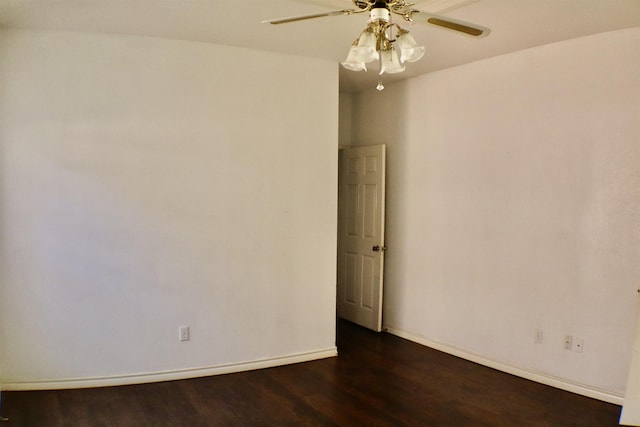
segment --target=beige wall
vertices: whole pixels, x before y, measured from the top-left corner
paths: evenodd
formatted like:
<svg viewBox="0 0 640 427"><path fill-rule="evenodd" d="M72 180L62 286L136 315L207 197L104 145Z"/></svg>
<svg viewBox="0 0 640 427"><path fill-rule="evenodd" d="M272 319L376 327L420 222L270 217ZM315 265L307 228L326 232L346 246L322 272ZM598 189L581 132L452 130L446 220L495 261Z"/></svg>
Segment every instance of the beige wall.
<svg viewBox="0 0 640 427"><path fill-rule="evenodd" d="M65 33L2 32L0 47L1 125L0 138L0 385L11 388L51 383L61 379L112 378L130 381L130 375L214 367L310 353L319 357L335 350L335 280L338 84L335 64L325 61L206 44L145 38ZM178 326L190 325L191 341L178 342Z"/></svg>
<svg viewBox="0 0 640 427"><path fill-rule="evenodd" d="M624 392L631 350L640 266L640 93L639 28L586 37L509 54L391 84L382 93L372 90L353 96L353 145L388 144L386 268L385 272L384 323L388 327L484 358L618 395ZM562 350L565 333L584 339L584 353ZM544 330L544 343L534 345L534 330Z"/></svg>

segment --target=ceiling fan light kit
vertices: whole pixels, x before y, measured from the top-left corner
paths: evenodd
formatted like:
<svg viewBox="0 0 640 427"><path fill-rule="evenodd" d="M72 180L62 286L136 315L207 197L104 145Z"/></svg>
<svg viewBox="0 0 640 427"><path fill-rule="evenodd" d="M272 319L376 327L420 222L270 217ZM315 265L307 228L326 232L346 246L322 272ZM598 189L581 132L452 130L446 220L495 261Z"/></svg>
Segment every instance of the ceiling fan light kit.
<svg viewBox="0 0 640 427"><path fill-rule="evenodd" d="M457 20L431 14L413 9L414 4L407 0L352 0L356 9L341 10L297 17L263 21L272 24L280 24L328 16L349 15L366 12L370 12L367 26L353 43L345 60L341 65L351 71L367 71L367 63L378 61L379 75L405 72L405 62L415 62L421 59L425 53L425 47L418 44L408 31L393 23L391 17L393 13L400 16L406 21L429 24L468 35L476 38L485 37L489 34L489 29ZM382 91L385 87L380 80L375 88Z"/></svg>
<svg viewBox="0 0 640 427"><path fill-rule="evenodd" d="M403 64L406 60L415 61L421 58L424 53L424 47L418 46L414 39L410 36L409 32L396 25L391 23L391 15L389 10L384 8L373 8L370 13L370 17L367 27L353 44L345 61L341 63L343 67L352 71L367 71L366 63L379 61L379 75L386 73L398 73L406 70ZM400 49L400 55L397 54Z"/></svg>

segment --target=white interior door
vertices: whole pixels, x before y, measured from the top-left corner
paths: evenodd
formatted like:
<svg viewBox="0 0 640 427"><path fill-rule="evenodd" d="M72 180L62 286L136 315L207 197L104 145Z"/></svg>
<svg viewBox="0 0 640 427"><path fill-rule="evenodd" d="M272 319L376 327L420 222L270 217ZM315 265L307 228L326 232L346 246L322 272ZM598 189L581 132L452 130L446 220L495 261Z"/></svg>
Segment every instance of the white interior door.
<svg viewBox="0 0 640 427"><path fill-rule="evenodd" d="M627 386L626 395L623 408L620 419L620 424L632 426L640 426L640 309L639 309L636 324L636 330L632 354L632 358Z"/></svg>
<svg viewBox="0 0 640 427"><path fill-rule="evenodd" d="M337 308L339 317L346 319L376 331L382 331L382 307L384 256L385 166L385 145L342 149L340 163L338 263L337 284Z"/></svg>

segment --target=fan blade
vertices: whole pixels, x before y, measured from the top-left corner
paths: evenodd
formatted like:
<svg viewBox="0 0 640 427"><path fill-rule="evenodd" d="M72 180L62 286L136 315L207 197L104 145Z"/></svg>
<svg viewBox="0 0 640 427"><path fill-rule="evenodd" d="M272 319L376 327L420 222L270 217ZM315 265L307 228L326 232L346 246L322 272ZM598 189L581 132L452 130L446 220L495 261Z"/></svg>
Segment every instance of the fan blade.
<svg viewBox="0 0 640 427"><path fill-rule="evenodd" d="M413 10L404 15L411 21L429 24L466 34L478 38L482 38L488 36L490 32L489 28L447 17L427 13Z"/></svg>
<svg viewBox="0 0 640 427"><path fill-rule="evenodd" d="M339 10L345 8L353 7L354 4L352 0L292 0L298 3L312 4L318 6L323 7L327 9Z"/></svg>
<svg viewBox="0 0 640 427"><path fill-rule="evenodd" d="M267 20L261 22L275 25L293 22L324 17L346 15L350 15L358 11L351 9L347 10L338 10L329 12L313 14L294 17L276 19L272 20Z"/></svg>

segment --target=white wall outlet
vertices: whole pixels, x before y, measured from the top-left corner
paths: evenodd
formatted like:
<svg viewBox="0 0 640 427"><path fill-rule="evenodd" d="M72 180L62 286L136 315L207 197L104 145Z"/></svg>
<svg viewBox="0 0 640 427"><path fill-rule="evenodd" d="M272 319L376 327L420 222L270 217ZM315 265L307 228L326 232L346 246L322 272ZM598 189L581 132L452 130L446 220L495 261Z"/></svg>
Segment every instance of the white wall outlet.
<svg viewBox="0 0 640 427"><path fill-rule="evenodd" d="M534 338L534 342L537 344L541 344L543 341L543 330L541 329L536 329L535 332Z"/></svg>
<svg viewBox="0 0 640 427"><path fill-rule="evenodd" d="M575 338L574 341L574 351L578 353L582 353L584 349L584 340L581 338Z"/></svg>
<svg viewBox="0 0 640 427"><path fill-rule="evenodd" d="M569 335L565 335L564 340L564 349L567 350L571 351L573 347L573 336Z"/></svg>
<svg viewBox="0 0 640 427"><path fill-rule="evenodd" d="M188 341L190 338L190 331L189 326L180 326L179 329L179 340L182 341Z"/></svg>

